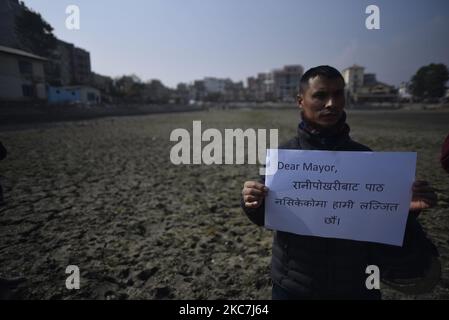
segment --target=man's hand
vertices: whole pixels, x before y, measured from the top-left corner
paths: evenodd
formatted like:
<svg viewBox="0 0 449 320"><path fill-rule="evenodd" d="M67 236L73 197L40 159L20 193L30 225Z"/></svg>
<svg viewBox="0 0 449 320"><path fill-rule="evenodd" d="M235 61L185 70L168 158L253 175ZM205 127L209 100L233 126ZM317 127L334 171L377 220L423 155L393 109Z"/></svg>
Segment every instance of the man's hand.
<svg viewBox="0 0 449 320"><path fill-rule="evenodd" d="M418 211L434 207L437 203L437 196L433 189L427 181L415 181L412 187L413 194L412 199L410 206L410 211Z"/></svg>
<svg viewBox="0 0 449 320"><path fill-rule="evenodd" d="M268 193L268 189L264 184L254 181L246 181L243 188L242 192L243 198L245 205L245 207L250 208L259 208L262 203L264 198L267 194Z"/></svg>

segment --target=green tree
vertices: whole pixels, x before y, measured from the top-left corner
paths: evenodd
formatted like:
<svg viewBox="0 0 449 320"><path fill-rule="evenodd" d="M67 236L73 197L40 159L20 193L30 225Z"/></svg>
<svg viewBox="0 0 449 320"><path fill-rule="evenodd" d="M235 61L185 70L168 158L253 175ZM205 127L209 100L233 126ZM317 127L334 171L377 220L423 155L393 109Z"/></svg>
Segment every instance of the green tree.
<svg viewBox="0 0 449 320"><path fill-rule="evenodd" d="M160 80L154 79L150 81L148 81L145 85L145 101L149 103L159 103L164 104L169 102L170 98L170 89L165 86Z"/></svg>
<svg viewBox="0 0 449 320"><path fill-rule="evenodd" d="M28 51L47 58L51 58L54 50L57 44L57 40L53 33L53 27L43 19L41 15L33 11L21 3L22 9L15 19L15 27L18 38L23 48Z"/></svg>
<svg viewBox="0 0 449 320"><path fill-rule="evenodd" d="M419 99L431 99L440 98L445 95L446 87L446 83L449 79L449 72L447 68L444 64L433 64L421 67L413 77L412 77L410 86L413 96Z"/></svg>
<svg viewBox="0 0 449 320"><path fill-rule="evenodd" d="M125 75L116 79L115 78L112 94L126 102L131 102L138 103L143 101L143 93L145 85L139 77L133 74L131 75Z"/></svg>

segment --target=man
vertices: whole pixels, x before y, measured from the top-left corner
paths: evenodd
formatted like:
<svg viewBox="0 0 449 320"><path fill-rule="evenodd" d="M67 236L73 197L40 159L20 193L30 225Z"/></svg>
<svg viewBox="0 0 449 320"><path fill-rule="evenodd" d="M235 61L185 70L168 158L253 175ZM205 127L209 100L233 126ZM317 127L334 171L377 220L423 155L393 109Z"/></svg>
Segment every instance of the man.
<svg viewBox="0 0 449 320"><path fill-rule="evenodd" d="M408 283L406 279L428 278L428 274L432 269L432 281L418 284L423 288L433 287L439 278L438 251L427 238L415 218L421 210L433 207L436 203L436 195L428 183L423 181L413 183L413 194L403 247L340 239L333 239L299 235L278 231L274 233L271 275L273 284L272 299L381 299L380 290L367 290L366 285L366 269L368 265L378 265L382 279L392 284ZM321 66L308 70L301 79L298 103L303 121L298 126L298 135L279 148L284 149L350 151L372 151L367 147L354 141L349 136L350 128L346 122L345 105L344 80L340 72L329 66ZM268 191L263 181L248 181L243 184L241 206L250 220L260 226L264 226L264 198Z"/></svg>

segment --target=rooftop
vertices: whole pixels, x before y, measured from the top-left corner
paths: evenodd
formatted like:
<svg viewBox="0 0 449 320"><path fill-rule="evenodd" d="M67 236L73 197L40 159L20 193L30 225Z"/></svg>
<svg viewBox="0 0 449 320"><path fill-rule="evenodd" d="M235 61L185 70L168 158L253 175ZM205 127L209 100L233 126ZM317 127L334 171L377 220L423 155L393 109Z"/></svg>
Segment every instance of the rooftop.
<svg viewBox="0 0 449 320"><path fill-rule="evenodd" d="M47 59L37 55L18 49L13 48L0 45L0 52L1 52L13 55L25 57L32 59L43 61L47 61Z"/></svg>
<svg viewBox="0 0 449 320"><path fill-rule="evenodd" d="M366 69L363 67L355 64L351 66L344 69L342 70L344 71L350 69Z"/></svg>

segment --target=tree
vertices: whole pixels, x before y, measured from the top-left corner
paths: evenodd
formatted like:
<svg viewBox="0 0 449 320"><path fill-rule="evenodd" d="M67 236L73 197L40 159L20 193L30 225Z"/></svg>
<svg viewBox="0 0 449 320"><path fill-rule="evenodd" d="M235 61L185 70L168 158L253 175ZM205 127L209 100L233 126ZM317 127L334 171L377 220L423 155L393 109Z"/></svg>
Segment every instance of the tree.
<svg viewBox="0 0 449 320"><path fill-rule="evenodd" d="M41 15L31 10L22 3L21 4L22 8L21 12L17 16L15 22L16 33L21 44L24 49L40 56L51 58L54 50L57 46L57 42L56 38L53 34L53 27L43 19Z"/></svg>
<svg viewBox="0 0 449 320"><path fill-rule="evenodd" d="M447 68L444 64L433 64L421 67L417 72L412 78L410 88L412 93L414 97L421 99L435 99L443 97L445 94L446 88L445 84L449 79L449 72Z"/></svg>
<svg viewBox="0 0 449 320"><path fill-rule="evenodd" d="M158 103L165 104L169 102L170 98L170 89L166 87L165 86L160 80L154 79L150 81L148 81L145 85L145 101L149 103Z"/></svg>
<svg viewBox="0 0 449 320"><path fill-rule="evenodd" d="M177 86L176 90L172 93L175 98L176 103L181 104L188 104L190 99L189 100L190 96L189 87L187 84L183 83L179 83Z"/></svg>
<svg viewBox="0 0 449 320"><path fill-rule="evenodd" d="M143 101L143 96L145 85L139 77L133 74L131 75L125 75L119 78L115 79L114 86L112 94L117 97L127 102L139 103Z"/></svg>

